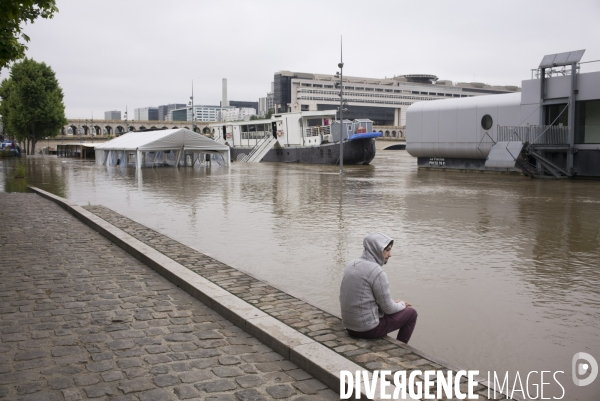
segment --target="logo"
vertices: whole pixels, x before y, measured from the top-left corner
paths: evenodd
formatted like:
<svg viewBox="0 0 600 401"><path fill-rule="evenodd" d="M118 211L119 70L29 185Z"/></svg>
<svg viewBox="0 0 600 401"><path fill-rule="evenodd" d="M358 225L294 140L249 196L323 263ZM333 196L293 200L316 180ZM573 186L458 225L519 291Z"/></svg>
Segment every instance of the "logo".
<svg viewBox="0 0 600 401"><path fill-rule="evenodd" d="M572 363L572 375L574 384L578 386L586 386L592 383L596 378L598 374L598 364L596 360L589 354L582 352L578 352L573 356ZM579 378L585 376L586 372L591 372L587 378Z"/></svg>

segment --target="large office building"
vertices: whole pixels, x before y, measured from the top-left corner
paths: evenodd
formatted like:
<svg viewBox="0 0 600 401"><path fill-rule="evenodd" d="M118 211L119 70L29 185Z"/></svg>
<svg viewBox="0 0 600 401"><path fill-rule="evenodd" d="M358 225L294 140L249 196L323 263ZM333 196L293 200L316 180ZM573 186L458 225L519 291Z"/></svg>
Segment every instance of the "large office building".
<svg viewBox="0 0 600 401"><path fill-rule="evenodd" d="M245 121L249 121L250 117L256 115L256 109L252 108L245 108L231 107L220 110L217 114L217 120L222 122Z"/></svg>
<svg viewBox="0 0 600 401"><path fill-rule="evenodd" d="M152 121L159 120L158 115L158 107L146 107L144 108L138 108L134 109L134 119L140 121Z"/></svg>
<svg viewBox="0 0 600 401"><path fill-rule="evenodd" d="M343 77L344 98L348 103L343 117L348 119L367 118L373 120L375 125L385 125L402 126L406 124L406 108L415 102L447 98L455 98L515 92L521 91L517 86L492 86L481 83L456 83L446 80L439 80L437 76L425 74L413 74L381 79L346 76ZM328 110L338 109L340 103L339 90L336 86L340 78L334 75L280 71L274 74L274 108L277 113L290 112Z"/></svg>
<svg viewBox="0 0 600 401"><path fill-rule="evenodd" d="M168 118L167 116L168 121L187 121L187 109L185 108L180 109L169 110L168 113Z"/></svg>
<svg viewBox="0 0 600 401"><path fill-rule="evenodd" d="M187 106L184 104L169 104L167 105L162 105L158 106L158 120L164 121L163 120L168 120L169 111L172 110L184 108Z"/></svg>
<svg viewBox="0 0 600 401"><path fill-rule="evenodd" d="M104 115L104 119L107 120L121 120L121 111L105 111Z"/></svg>
<svg viewBox="0 0 600 401"><path fill-rule="evenodd" d="M218 112L224 110L226 110L230 107L225 107L205 105L194 105L194 113L196 122L214 122L218 121ZM169 115L172 121L192 121L192 114L191 107L185 107L178 109L170 110ZM182 117L185 116L185 119Z"/></svg>

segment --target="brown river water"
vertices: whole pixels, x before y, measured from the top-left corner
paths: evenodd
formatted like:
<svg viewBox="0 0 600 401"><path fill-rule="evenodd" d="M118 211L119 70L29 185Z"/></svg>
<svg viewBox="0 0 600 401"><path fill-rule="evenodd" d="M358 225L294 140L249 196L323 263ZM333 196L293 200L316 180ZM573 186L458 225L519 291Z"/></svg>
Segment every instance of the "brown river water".
<svg viewBox="0 0 600 401"><path fill-rule="evenodd" d="M234 163L232 167L143 169L141 180L134 168L106 167L83 161L52 157L28 157L28 183L83 205L99 203L339 316L338 288L345 264L362 253L362 238L371 231L380 231L396 239L391 258L386 267L393 298L410 301L420 314L411 345L463 368L508 375L512 387L518 373L525 388L529 371L547 371L543 396L560 398L564 388L564 400L600 400L600 377L587 387L578 387L573 384L571 364L574 353L585 352L600 360L600 181L568 180L533 180L519 176L462 172L416 170L416 160L404 151L379 151L371 166L345 166L345 174L340 178L337 166L266 163L250 164ZM1 160L0 191L23 191L24 183L12 178L14 160ZM540 385L540 374L532 374L529 385L531 399Z"/></svg>

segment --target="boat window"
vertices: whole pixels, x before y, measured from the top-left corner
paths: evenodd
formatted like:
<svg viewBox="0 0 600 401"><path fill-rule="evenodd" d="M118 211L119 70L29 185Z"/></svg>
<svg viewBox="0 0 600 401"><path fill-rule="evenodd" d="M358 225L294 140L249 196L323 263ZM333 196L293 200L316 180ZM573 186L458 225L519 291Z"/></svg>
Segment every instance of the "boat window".
<svg viewBox="0 0 600 401"><path fill-rule="evenodd" d="M493 122L492 117L489 115L487 114L483 116L481 121L481 125L484 130L488 130L492 128Z"/></svg>
<svg viewBox="0 0 600 401"><path fill-rule="evenodd" d="M246 125L242 125L241 128L241 132L244 132L242 133L248 132L248 126Z"/></svg>
<svg viewBox="0 0 600 401"><path fill-rule="evenodd" d="M256 126L254 125L248 125L248 131L251 132L255 132L256 130Z"/></svg>
<svg viewBox="0 0 600 401"><path fill-rule="evenodd" d="M315 118L311 119L307 119L307 126L311 127L319 125L322 125L322 119L320 118Z"/></svg>

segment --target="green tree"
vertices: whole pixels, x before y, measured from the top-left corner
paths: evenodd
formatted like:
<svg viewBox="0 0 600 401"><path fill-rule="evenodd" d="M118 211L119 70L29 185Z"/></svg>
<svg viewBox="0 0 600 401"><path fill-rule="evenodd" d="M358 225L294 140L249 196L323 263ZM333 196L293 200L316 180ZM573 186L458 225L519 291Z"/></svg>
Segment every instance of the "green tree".
<svg viewBox="0 0 600 401"><path fill-rule="evenodd" d="M58 10L55 4L55 0L0 0L0 68L6 67L9 63L23 58L28 47L19 41L21 37L26 43L31 39L22 32L22 24L27 22L32 23L39 17L47 19L52 17Z"/></svg>
<svg viewBox="0 0 600 401"><path fill-rule="evenodd" d="M34 154L36 142L40 139L48 137L53 137L58 135L62 126L67 123L65 116L63 100L63 93L52 69L44 63L39 63L31 59L26 58L22 61L14 64L10 71L10 78L3 81L0 85L0 109L5 129L9 135L21 141L25 140L29 142L28 154Z"/></svg>

